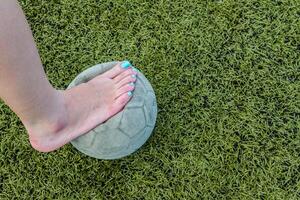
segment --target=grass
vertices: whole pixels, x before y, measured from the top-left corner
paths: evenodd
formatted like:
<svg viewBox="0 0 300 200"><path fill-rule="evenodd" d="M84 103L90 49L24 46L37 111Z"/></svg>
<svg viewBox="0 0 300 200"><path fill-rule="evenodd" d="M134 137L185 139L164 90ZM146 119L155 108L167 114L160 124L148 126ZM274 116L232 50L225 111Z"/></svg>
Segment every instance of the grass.
<svg viewBox="0 0 300 200"><path fill-rule="evenodd" d="M193 199L300 199L300 24L300 2L296 0L247 0L242 1L228 0L219 1L179 0L174 1L164 0L147 1L143 0L122 1L94 0L19 0L32 28L46 72L52 84L57 88L64 89L79 72L94 64L108 61L129 59L148 77L155 90L159 106L157 125L153 135L143 148L136 153L123 159L112 161L104 161L86 157L69 145L53 153L45 154L38 153L31 148L24 128L18 118L4 104L0 102L0 199Z"/></svg>

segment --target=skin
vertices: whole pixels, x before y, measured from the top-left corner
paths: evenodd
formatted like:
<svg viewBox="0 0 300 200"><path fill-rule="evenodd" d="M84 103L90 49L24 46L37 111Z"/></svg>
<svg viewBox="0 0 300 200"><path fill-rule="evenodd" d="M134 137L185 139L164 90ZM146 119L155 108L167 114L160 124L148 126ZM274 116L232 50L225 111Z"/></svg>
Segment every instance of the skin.
<svg viewBox="0 0 300 200"><path fill-rule="evenodd" d="M129 92L134 90L134 85L129 84L136 81L136 72L130 67L125 69L121 67L122 63L118 63L114 68L88 82L67 90L57 90L50 84L45 74L30 28L20 7L16 0L1 0L0 9L0 97L18 116L27 130L32 147L41 152L49 152L55 150L107 120L114 115L122 110L129 101L131 97Z"/></svg>

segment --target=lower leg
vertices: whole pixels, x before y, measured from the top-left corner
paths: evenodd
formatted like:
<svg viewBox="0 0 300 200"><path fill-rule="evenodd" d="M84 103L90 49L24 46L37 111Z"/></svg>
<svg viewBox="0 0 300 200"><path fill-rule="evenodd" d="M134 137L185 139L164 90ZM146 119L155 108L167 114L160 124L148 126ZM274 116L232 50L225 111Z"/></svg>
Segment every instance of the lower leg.
<svg viewBox="0 0 300 200"><path fill-rule="evenodd" d="M0 4L0 87L0 96L20 118L22 121L26 121L29 123L33 123L48 116L49 112L48 111L56 107L59 102L56 102L58 93L50 84L45 75L32 34L23 13L16 0L2 0Z"/></svg>
<svg viewBox="0 0 300 200"><path fill-rule="evenodd" d="M60 91L53 88L47 79L42 66L34 41L32 34L21 9L16 0L1 0L0 6L0 96L20 118L28 132L32 146L36 149L40 151L46 152L54 150L62 146L71 140L83 134L109 118L121 110L130 99L129 91L133 90L134 86L128 83L133 83L136 79L133 75L137 73L126 65L122 67L120 63L109 71L97 77L86 83L65 91Z"/></svg>

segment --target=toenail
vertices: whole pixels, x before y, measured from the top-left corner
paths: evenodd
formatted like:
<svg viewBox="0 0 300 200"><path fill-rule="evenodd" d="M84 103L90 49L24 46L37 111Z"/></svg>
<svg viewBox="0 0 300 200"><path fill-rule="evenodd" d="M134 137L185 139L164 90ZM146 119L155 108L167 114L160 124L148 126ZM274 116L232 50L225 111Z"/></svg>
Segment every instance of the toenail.
<svg viewBox="0 0 300 200"><path fill-rule="evenodd" d="M128 96L132 96L132 92L130 91L126 94L128 94Z"/></svg>
<svg viewBox="0 0 300 200"><path fill-rule="evenodd" d="M132 66L133 71L138 72L140 71L136 68L134 67L133 67Z"/></svg>
<svg viewBox="0 0 300 200"><path fill-rule="evenodd" d="M130 83L129 84L129 85L134 87L136 85L132 82Z"/></svg>
<svg viewBox="0 0 300 200"><path fill-rule="evenodd" d="M136 78L136 75L134 74L131 75L132 78Z"/></svg>
<svg viewBox="0 0 300 200"><path fill-rule="evenodd" d="M131 65L132 64L128 61L124 61L121 65L122 68L125 69L129 68Z"/></svg>

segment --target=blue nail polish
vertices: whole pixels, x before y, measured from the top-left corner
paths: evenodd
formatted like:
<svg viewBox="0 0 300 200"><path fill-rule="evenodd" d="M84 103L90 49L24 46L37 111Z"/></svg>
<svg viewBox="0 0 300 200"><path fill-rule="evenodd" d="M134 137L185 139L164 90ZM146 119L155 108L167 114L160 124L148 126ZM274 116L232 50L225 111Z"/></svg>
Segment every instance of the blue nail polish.
<svg viewBox="0 0 300 200"><path fill-rule="evenodd" d="M132 67L133 71L138 72L140 71L136 68L134 66L133 69Z"/></svg>
<svg viewBox="0 0 300 200"><path fill-rule="evenodd" d="M128 94L128 96L132 96L132 92L130 91L126 94Z"/></svg>
<svg viewBox="0 0 300 200"><path fill-rule="evenodd" d="M131 66L131 63L128 61L124 61L121 65L122 68L126 69Z"/></svg>
<svg viewBox="0 0 300 200"><path fill-rule="evenodd" d="M128 84L131 86L135 86L136 85L132 82Z"/></svg>

